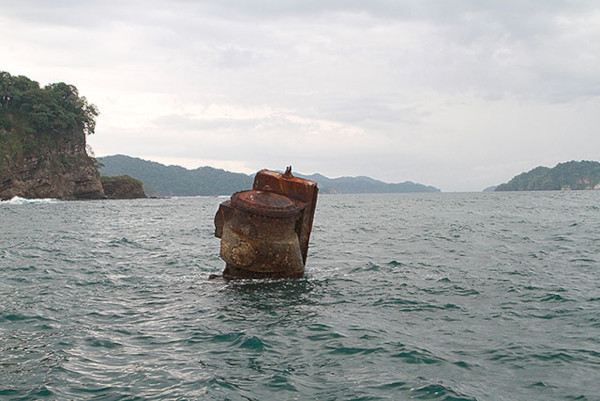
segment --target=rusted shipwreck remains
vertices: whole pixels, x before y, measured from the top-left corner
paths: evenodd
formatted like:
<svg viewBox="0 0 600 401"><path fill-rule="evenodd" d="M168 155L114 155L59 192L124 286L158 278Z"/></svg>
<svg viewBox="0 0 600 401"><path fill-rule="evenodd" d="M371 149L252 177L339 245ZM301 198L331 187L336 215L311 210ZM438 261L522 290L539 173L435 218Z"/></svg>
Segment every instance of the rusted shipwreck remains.
<svg viewBox="0 0 600 401"><path fill-rule="evenodd" d="M284 174L268 170L261 170L256 174L252 190L243 191L233 194L229 200L221 203L215 217L215 236L221 239L220 256L227 263L223 273L225 279L246 278L298 278L303 276L307 256L309 241L317 200L318 188L315 182L293 176L289 166Z"/></svg>

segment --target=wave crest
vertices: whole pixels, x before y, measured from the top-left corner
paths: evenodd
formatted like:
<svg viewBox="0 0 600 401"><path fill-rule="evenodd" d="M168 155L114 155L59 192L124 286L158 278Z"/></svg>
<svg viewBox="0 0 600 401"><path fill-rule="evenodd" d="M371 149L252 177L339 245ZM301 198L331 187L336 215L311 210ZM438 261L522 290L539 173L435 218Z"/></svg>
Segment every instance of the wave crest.
<svg viewBox="0 0 600 401"><path fill-rule="evenodd" d="M0 201L0 204L20 205L27 204L53 203L61 202L60 201L60 199L50 198L30 199L24 198L17 196L16 196L12 198L12 199L4 201Z"/></svg>

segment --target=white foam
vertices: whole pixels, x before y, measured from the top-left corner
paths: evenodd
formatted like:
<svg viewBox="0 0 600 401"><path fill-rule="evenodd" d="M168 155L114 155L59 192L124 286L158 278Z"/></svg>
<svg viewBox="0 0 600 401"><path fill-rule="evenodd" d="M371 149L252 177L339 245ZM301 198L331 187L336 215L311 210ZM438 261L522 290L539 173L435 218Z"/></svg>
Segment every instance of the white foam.
<svg viewBox="0 0 600 401"><path fill-rule="evenodd" d="M0 204L20 205L27 204L51 203L61 202L60 201L60 200L52 198L30 199L29 199L16 196L11 199L6 201L1 201Z"/></svg>

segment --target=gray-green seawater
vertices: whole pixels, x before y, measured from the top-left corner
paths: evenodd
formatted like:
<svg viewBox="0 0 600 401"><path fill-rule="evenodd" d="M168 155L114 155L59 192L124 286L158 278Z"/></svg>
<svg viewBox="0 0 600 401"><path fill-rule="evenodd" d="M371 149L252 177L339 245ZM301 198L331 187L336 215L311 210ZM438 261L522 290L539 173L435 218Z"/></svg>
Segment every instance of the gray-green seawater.
<svg viewBox="0 0 600 401"><path fill-rule="evenodd" d="M202 197L122 201L0 203L0 400L74 399L113 400L175 399L186 400L381 400L600 400L600 191L520 193L345 195L321 196L318 203L305 278L297 280L227 282L207 279L209 274L221 272L224 264L218 257L219 240L213 237L213 217L222 198Z"/></svg>

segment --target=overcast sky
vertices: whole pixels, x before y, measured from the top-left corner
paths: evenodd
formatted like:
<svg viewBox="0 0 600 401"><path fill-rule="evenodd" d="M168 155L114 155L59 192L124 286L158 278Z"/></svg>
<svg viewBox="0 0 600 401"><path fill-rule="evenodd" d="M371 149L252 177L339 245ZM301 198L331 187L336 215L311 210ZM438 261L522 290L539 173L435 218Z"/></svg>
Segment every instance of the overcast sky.
<svg viewBox="0 0 600 401"><path fill-rule="evenodd" d="M539 165L550 167L568 160L600 160L600 1L540 1L312 0L138 0L0 0L0 69L15 75L25 75L43 85L56 82L71 83L100 110L95 134L87 139L97 156L121 154L192 168L207 165L250 174L262 168L283 169L288 165L305 174L319 172L330 177L365 175L388 182L415 181L449 191L479 191Z"/></svg>

